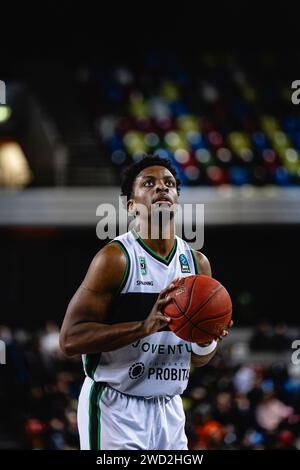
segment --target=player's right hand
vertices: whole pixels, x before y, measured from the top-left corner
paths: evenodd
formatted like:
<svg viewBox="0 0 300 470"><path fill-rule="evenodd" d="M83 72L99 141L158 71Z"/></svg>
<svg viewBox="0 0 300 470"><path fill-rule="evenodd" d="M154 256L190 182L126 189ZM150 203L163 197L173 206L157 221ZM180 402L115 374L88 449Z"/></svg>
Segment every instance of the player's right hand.
<svg viewBox="0 0 300 470"><path fill-rule="evenodd" d="M144 320L143 325L144 331L146 336L156 332L167 325L171 319L163 314L162 311L164 306L172 300L168 295L174 288L176 283L180 278L176 278L164 289L160 293L148 317Z"/></svg>

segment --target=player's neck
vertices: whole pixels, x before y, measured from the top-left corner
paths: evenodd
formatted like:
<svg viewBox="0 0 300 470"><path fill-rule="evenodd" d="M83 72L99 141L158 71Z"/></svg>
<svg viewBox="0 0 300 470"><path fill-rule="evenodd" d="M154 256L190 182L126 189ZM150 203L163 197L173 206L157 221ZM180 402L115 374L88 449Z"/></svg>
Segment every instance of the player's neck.
<svg viewBox="0 0 300 470"><path fill-rule="evenodd" d="M174 222L172 222L163 227L149 227L151 226L144 227L141 221L136 221L137 232L147 246L158 255L165 258L169 255L174 245L175 237L175 226Z"/></svg>

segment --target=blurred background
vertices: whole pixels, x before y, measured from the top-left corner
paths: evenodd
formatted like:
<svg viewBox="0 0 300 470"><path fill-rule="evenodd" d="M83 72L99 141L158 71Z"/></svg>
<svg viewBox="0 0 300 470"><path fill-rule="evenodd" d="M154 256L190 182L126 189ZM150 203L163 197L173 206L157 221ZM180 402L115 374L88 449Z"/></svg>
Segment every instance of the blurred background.
<svg viewBox="0 0 300 470"><path fill-rule="evenodd" d="M170 158L183 182L182 203L205 203L205 240L203 250L211 262L214 277L224 284L233 298L235 325L216 358L205 368L192 371L189 386L183 397L187 420L187 432L190 449L300 449L300 365L292 363L292 341L300 338L299 312L300 158L300 106L292 103L292 81L299 79L300 52L296 39L297 25L294 7L255 8L248 1L239 7L230 2L223 6L212 3L196 11L188 4L183 12L170 7L163 12L153 5L144 11L135 10L131 18L126 20L120 7L115 12L97 11L88 4L82 9L69 2L51 2L32 14L23 6L7 13L3 33L6 43L1 60L0 149L0 339L6 342L6 365L0 365L0 449L77 449L79 445L76 418L77 401L83 377L80 357L65 358L58 348L59 330L68 302L79 285L94 255L106 243L96 237L96 208L101 203L118 203L120 173L126 165L148 153Z"/></svg>

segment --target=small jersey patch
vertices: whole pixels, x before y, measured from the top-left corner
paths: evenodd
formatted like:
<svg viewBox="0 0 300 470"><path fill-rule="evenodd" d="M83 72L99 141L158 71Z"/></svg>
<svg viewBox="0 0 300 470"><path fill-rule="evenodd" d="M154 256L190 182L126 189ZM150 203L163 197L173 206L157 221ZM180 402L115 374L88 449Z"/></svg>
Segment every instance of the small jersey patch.
<svg viewBox="0 0 300 470"><path fill-rule="evenodd" d="M143 257L139 256L139 260L140 270L142 275L146 275L147 274L147 270L146 261L145 257Z"/></svg>
<svg viewBox="0 0 300 470"><path fill-rule="evenodd" d="M179 260L181 268L181 272L184 273L191 273L190 267L186 257L184 254L180 254L179 256Z"/></svg>

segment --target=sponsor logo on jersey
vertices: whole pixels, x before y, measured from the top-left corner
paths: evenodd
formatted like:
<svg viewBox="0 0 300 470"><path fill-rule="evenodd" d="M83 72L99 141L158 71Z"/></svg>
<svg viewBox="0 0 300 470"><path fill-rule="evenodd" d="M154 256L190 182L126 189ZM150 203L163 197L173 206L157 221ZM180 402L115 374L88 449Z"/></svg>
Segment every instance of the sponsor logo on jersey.
<svg viewBox="0 0 300 470"><path fill-rule="evenodd" d="M139 348L143 352L149 352L156 355L174 355L178 356L187 353L185 352L191 353L192 351L190 343L186 342L181 343L177 344L170 344L152 343L145 341L138 340L138 341L132 344L132 348Z"/></svg>
<svg viewBox="0 0 300 470"><path fill-rule="evenodd" d="M153 281L145 281L137 280L137 284L138 286L141 285L149 286L153 286Z"/></svg>
<svg viewBox="0 0 300 470"><path fill-rule="evenodd" d="M147 274L147 270L146 261L145 257L139 256L139 260L140 270L142 275L146 275Z"/></svg>
<svg viewBox="0 0 300 470"><path fill-rule="evenodd" d="M142 376L145 370L145 365L141 362L137 362L139 363L135 363L130 367L129 372L129 377L134 380L137 379Z"/></svg>
<svg viewBox="0 0 300 470"><path fill-rule="evenodd" d="M179 260L181 267L181 272L184 273L191 273L190 267L186 257L184 254L180 254L179 256Z"/></svg>
<svg viewBox="0 0 300 470"><path fill-rule="evenodd" d="M189 368L177 368L161 367L153 368L155 367L150 367L148 371L148 379L162 380L169 381L184 381L188 380L189 376Z"/></svg>

